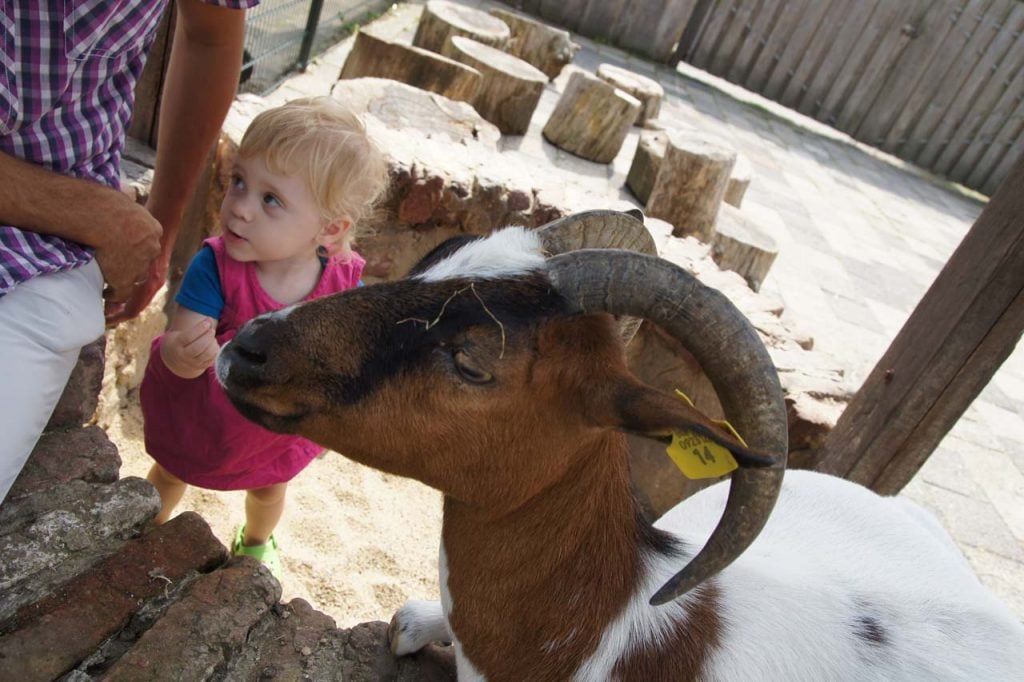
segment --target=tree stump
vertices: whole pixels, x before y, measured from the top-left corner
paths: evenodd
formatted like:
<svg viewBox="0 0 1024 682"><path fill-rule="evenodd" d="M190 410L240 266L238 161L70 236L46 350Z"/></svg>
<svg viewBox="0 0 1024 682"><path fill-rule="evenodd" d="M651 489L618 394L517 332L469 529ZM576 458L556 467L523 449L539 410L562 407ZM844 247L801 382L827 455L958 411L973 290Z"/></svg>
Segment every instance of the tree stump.
<svg viewBox="0 0 1024 682"><path fill-rule="evenodd" d="M602 80L582 71L576 71L571 76L562 95L543 130L544 137L556 146L586 159L600 163L609 163L615 158L640 109L640 103L637 99Z"/></svg>
<svg viewBox="0 0 1024 682"><path fill-rule="evenodd" d="M715 224L730 175L735 162L736 153L724 144L700 135L675 131L667 131L666 152L645 207L646 214L672 223L674 236L693 236L708 243L714 234Z"/></svg>
<svg viewBox="0 0 1024 682"><path fill-rule="evenodd" d="M597 70L597 76L603 80L633 96L641 102L641 110L635 122L636 126L643 126L658 117L664 92L662 86L652 79L610 64L601 64Z"/></svg>
<svg viewBox="0 0 1024 682"><path fill-rule="evenodd" d="M501 20L510 28L511 37L504 50L527 62L546 74L549 79L557 77L565 65L570 63L580 47L571 41L570 35L567 31L553 27L526 16L503 9L491 9L490 14Z"/></svg>
<svg viewBox="0 0 1024 682"><path fill-rule="evenodd" d="M727 203L737 208L740 208L744 196L751 181L752 175L752 170L748 160L742 155L737 155L737 159L730 177L723 200Z"/></svg>
<svg viewBox="0 0 1024 682"><path fill-rule="evenodd" d="M646 130L641 132L636 151L626 179L627 186L642 204L646 204L656 179L664 157L668 138L667 132Z"/></svg>
<svg viewBox="0 0 1024 682"><path fill-rule="evenodd" d="M778 250L775 240L758 225L730 204L722 207L711 243L711 256L720 268L738 273L745 279L753 291L758 291L776 258Z"/></svg>
<svg viewBox="0 0 1024 682"><path fill-rule="evenodd" d="M364 77L387 78L442 95L450 99L472 104L478 93L481 83L481 74L470 66L450 59L430 51L401 43L389 41L361 29L357 34L352 49L343 66L339 79L350 79Z"/></svg>
<svg viewBox="0 0 1024 682"><path fill-rule="evenodd" d="M441 53L447 40L453 36L465 36L478 42L498 48L503 48L509 41L511 34L509 27L503 21L483 11L444 0L430 0L424 7L412 44L421 48Z"/></svg>
<svg viewBox="0 0 1024 682"><path fill-rule="evenodd" d="M545 74L519 58L492 47L461 36L451 36L442 51L443 55L473 68L481 74L481 82L476 98L471 102L483 118L498 126L502 133L520 135L525 133L548 79Z"/></svg>

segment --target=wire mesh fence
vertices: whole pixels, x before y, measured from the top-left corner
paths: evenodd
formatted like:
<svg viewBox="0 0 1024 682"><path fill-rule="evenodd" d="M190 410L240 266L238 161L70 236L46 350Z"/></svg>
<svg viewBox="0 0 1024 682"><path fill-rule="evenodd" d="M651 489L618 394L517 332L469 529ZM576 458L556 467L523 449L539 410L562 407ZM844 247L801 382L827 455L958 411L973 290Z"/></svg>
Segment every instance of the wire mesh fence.
<svg viewBox="0 0 1024 682"><path fill-rule="evenodd" d="M290 72L304 67L308 61L354 30L355 25L389 6L390 0L263 0L259 5L247 13L245 49L240 92L262 93L271 88Z"/></svg>

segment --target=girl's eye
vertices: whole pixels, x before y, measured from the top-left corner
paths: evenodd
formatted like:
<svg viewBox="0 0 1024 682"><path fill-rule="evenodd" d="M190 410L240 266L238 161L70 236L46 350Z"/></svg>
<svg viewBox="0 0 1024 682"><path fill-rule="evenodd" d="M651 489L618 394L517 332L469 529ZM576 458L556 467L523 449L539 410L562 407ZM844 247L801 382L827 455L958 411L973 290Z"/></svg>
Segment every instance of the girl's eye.
<svg viewBox="0 0 1024 682"><path fill-rule="evenodd" d="M276 207L282 206L280 202L273 194L266 194L263 198L264 203L269 206Z"/></svg>
<svg viewBox="0 0 1024 682"><path fill-rule="evenodd" d="M236 189L245 189L245 181L239 175L235 174L231 176L231 186Z"/></svg>

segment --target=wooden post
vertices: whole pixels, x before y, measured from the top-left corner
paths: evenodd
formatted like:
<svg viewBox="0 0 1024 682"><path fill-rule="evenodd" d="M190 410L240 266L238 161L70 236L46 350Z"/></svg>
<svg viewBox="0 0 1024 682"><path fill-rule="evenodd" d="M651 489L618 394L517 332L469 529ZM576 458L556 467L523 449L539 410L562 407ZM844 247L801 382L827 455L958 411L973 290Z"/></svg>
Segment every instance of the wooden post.
<svg viewBox="0 0 1024 682"><path fill-rule="evenodd" d="M912 477L1014 349L1024 330L1024 187L1024 157L1018 161L843 414L815 458L814 468L859 482L882 494L897 494Z"/></svg>
<svg viewBox="0 0 1024 682"><path fill-rule="evenodd" d="M640 110L640 101L591 74L579 70L573 72L557 104L542 132L544 138L556 146L583 158L600 163L610 163L618 153Z"/></svg>
<svg viewBox="0 0 1024 682"><path fill-rule="evenodd" d="M176 16L176 5L172 2L165 11L144 68L135 88L135 101L127 135L155 149L157 139L159 111L173 41Z"/></svg>

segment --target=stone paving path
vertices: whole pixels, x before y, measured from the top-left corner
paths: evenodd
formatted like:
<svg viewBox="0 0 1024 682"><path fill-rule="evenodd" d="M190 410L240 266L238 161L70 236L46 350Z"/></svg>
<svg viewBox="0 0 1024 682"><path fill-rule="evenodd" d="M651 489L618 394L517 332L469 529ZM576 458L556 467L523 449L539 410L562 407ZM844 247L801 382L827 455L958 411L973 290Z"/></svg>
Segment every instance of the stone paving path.
<svg viewBox="0 0 1024 682"><path fill-rule="evenodd" d="M798 114L687 65L672 69L575 35L582 48L572 64L593 72L604 61L653 77L666 89L661 120L679 122L727 139L750 162L754 175L741 209L768 229L779 243L780 254L761 291L782 301L787 309L783 318L814 336L816 349L833 355L855 390L869 373L980 212L984 200ZM1024 348L1018 348L903 493L934 511L962 549L981 579L1024 618ZM526 136L505 138L503 144L570 170L567 189L636 203L623 184L639 137L635 128L611 165L589 163L545 143L540 133L565 84L565 73L545 90ZM322 56L320 67L273 95L284 98L322 92L346 57L350 39ZM374 23L374 30L410 42L420 13L419 4L400 4ZM496 1L464 0L462 4L488 9L509 7Z"/></svg>

